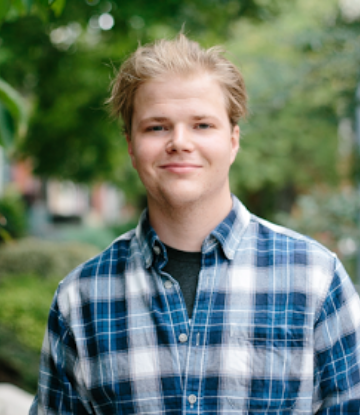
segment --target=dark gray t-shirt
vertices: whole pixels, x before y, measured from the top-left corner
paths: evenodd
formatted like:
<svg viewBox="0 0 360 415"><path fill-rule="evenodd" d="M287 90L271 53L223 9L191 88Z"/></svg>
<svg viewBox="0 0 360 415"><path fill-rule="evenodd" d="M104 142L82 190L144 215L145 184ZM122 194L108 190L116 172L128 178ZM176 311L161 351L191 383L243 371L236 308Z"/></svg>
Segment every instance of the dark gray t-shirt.
<svg viewBox="0 0 360 415"><path fill-rule="evenodd" d="M189 318L191 318L194 305L199 274L201 267L201 252L188 252L177 250L166 245L165 244L168 256L168 262L163 270L169 274L178 281L185 301Z"/></svg>

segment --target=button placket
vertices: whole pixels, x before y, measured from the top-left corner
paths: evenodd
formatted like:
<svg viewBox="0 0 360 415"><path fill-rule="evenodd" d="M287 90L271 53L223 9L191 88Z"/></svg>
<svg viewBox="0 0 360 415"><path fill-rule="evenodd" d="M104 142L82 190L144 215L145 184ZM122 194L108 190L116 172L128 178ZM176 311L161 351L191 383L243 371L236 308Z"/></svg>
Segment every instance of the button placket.
<svg viewBox="0 0 360 415"><path fill-rule="evenodd" d="M204 327L205 322L211 312L214 299L214 294L216 291L216 283L219 275L217 269L206 267L207 262L217 263L217 252L210 252L203 260L203 267L199 275L199 280L197 290L197 296L196 300L200 308L193 310L193 321L190 329L191 343L189 344L187 365L186 370L189 373L188 382L185 382L185 387L189 410L199 410L198 406L202 406L202 402L198 401L202 395L203 381L204 377L201 368L203 367L204 349L206 347L207 329L201 332L200 327ZM206 304L206 309L201 307ZM198 309L202 311L200 313Z"/></svg>

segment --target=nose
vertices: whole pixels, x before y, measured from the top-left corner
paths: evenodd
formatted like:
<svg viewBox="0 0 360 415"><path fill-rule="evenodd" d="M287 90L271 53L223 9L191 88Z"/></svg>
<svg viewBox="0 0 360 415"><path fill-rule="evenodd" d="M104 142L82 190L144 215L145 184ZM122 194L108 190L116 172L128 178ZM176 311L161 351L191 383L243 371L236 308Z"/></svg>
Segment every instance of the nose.
<svg viewBox="0 0 360 415"><path fill-rule="evenodd" d="M193 148L193 143L192 139L191 134L184 125L176 125L173 129L169 137L169 140L167 144L167 152L171 153L176 152L180 152L184 151L191 152Z"/></svg>

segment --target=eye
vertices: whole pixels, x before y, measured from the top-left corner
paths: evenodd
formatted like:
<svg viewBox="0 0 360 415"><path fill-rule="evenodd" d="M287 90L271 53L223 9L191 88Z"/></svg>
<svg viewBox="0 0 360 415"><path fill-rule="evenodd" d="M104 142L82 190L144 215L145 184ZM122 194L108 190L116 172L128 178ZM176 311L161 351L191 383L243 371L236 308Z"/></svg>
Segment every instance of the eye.
<svg viewBox="0 0 360 415"><path fill-rule="evenodd" d="M160 131L164 130L164 127L160 125L156 125L158 126L153 126L152 129L154 131Z"/></svg>
<svg viewBox="0 0 360 415"><path fill-rule="evenodd" d="M207 129L211 128L211 125L207 123L199 123L201 124L197 124L196 127L198 129Z"/></svg>
<svg viewBox="0 0 360 415"><path fill-rule="evenodd" d="M164 126L160 125L154 125L149 127L148 126L147 131L156 131L154 132L162 131L164 130Z"/></svg>
<svg viewBox="0 0 360 415"><path fill-rule="evenodd" d="M164 125L152 125L146 129L147 131L152 132L156 132L154 133L166 131L169 129Z"/></svg>
<svg viewBox="0 0 360 415"><path fill-rule="evenodd" d="M160 125L150 125L145 128L145 132L152 133L161 132L165 130L164 126Z"/></svg>

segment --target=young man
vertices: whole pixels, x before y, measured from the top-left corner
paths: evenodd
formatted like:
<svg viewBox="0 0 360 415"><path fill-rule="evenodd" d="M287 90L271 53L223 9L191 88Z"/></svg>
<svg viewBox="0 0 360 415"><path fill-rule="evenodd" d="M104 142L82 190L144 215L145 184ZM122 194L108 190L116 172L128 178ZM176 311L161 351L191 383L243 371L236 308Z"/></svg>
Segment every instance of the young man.
<svg viewBox="0 0 360 415"><path fill-rule="evenodd" d="M228 173L239 147L239 119L246 113L246 93L241 73L215 48L204 50L181 34L177 39L139 48L121 67L113 88L111 100L115 112L123 118L130 157L146 189L149 208L143 214L136 229L120 237L103 253L77 268L60 284L52 305L42 353L38 394L31 409L31 414L281 414L336 414L360 413L360 355L359 346L360 302L351 282L336 256L314 241L251 215L238 199L230 194Z"/></svg>

